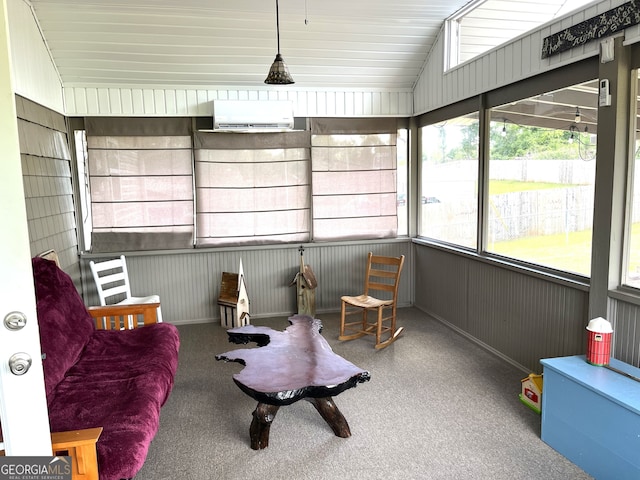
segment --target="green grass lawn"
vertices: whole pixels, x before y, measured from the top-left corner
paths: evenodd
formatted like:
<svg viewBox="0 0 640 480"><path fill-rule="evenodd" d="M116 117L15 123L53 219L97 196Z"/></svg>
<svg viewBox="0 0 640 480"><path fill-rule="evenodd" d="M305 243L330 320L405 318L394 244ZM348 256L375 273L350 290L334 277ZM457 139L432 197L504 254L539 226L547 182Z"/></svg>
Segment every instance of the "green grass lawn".
<svg viewBox="0 0 640 480"><path fill-rule="evenodd" d="M510 241L500 242L489 246L490 251L502 255L548 266L560 270L590 276L592 229L566 234L560 234L536 237L529 237ZM640 223L634 223L632 227L630 254L629 259L629 272L640 271Z"/></svg>
<svg viewBox="0 0 640 480"><path fill-rule="evenodd" d="M532 237L527 237L509 241L504 241L488 245L488 250L493 253L553 268L559 270L590 276L591 258L592 229L574 232ZM577 185L537 182L526 182L503 180L491 180L489 187L490 195L495 195L523 191L544 189L563 188ZM632 227L630 253L628 261L630 272L640 271L640 223L634 223Z"/></svg>
<svg viewBox="0 0 640 480"><path fill-rule="evenodd" d="M591 265L591 252L592 230L583 231L534 237L527 237L515 240L499 242L489 246L489 251L502 255L550 267L556 269L589 276Z"/></svg>
<svg viewBox="0 0 640 480"><path fill-rule="evenodd" d="M556 269L589 276L591 266L591 252L592 230L586 230L577 232L563 233L543 236L529 237L508 241L499 242L489 246L489 251L502 255L550 267ZM507 180L491 180L489 187L490 195L494 195L525 191L571 187L576 185L568 184L537 182L526 182Z"/></svg>
<svg viewBox="0 0 640 480"><path fill-rule="evenodd" d="M489 191L490 195L495 195L516 192L523 191L562 188L577 186L573 184L549 183L543 182L526 182L510 180L490 180L489 185Z"/></svg>

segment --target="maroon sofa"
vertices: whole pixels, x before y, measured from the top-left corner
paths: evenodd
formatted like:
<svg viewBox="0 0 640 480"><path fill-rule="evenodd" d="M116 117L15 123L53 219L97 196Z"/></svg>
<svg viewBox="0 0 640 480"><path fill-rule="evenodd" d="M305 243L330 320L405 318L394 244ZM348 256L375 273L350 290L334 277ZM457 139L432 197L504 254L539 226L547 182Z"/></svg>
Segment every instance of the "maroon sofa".
<svg viewBox="0 0 640 480"><path fill-rule="evenodd" d="M143 465L150 445L159 427L160 408L167 400L173 385L178 362L179 336L175 325L159 323L129 330L98 330L92 317L87 310L70 277L49 260L37 257L32 259L47 401L51 431L56 432L102 427L103 431L97 442L98 465L100 480L116 480L133 478Z"/></svg>

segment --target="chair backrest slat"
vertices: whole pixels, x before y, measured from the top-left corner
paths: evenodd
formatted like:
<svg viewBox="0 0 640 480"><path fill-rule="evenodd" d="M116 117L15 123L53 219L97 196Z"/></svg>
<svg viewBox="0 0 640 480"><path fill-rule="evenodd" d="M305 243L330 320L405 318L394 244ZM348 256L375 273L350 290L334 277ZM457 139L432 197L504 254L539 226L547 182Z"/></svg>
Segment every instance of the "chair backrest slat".
<svg viewBox="0 0 640 480"><path fill-rule="evenodd" d="M394 303L396 298L399 285L400 276L404 262L404 255L397 257L393 257L374 255L370 252L368 257L365 281L365 295L370 295L370 291L392 292Z"/></svg>
<svg viewBox="0 0 640 480"><path fill-rule="evenodd" d="M106 285L111 283L115 283L117 282L122 284L127 282L123 272L119 272L117 273L111 273L101 276L97 279L97 283L101 285Z"/></svg>
<svg viewBox="0 0 640 480"><path fill-rule="evenodd" d="M130 299L131 294L125 257L122 255L118 258L100 262L90 262L90 266L100 300L101 305L107 305L107 299L120 295Z"/></svg>
<svg viewBox="0 0 640 480"><path fill-rule="evenodd" d="M372 268L370 271L369 276L372 277L377 277L390 278L392 279L396 277L397 273L397 271L390 271L374 269Z"/></svg>
<svg viewBox="0 0 640 480"><path fill-rule="evenodd" d="M369 290L391 291L393 292L395 290L396 286L391 284L384 284L370 281L369 284Z"/></svg>

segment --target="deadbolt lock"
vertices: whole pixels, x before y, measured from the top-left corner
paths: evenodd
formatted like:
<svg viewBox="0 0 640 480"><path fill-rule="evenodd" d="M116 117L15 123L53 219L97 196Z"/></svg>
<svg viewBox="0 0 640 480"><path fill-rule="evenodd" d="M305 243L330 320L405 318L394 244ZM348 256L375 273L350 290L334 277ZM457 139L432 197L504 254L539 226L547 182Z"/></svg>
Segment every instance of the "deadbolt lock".
<svg viewBox="0 0 640 480"><path fill-rule="evenodd" d="M14 311L6 315L4 319L4 324L7 329L12 330L20 330L26 325L27 321L26 316L20 312Z"/></svg>

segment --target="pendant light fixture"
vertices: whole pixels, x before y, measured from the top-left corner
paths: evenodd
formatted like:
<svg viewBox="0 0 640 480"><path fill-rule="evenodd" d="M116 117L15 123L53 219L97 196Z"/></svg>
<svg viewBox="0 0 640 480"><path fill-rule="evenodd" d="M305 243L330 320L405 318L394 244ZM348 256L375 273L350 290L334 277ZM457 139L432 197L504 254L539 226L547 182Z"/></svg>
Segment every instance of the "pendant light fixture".
<svg viewBox="0 0 640 480"><path fill-rule="evenodd" d="M278 85L292 84L295 83L291 76L285 63L280 53L279 26L279 17L278 0L276 0L276 15L277 37L277 53L274 61L264 82L265 84Z"/></svg>

